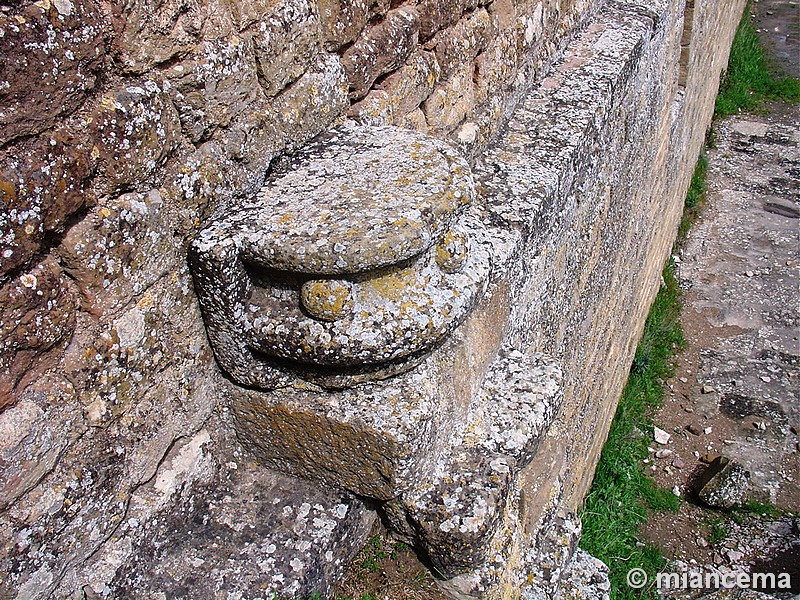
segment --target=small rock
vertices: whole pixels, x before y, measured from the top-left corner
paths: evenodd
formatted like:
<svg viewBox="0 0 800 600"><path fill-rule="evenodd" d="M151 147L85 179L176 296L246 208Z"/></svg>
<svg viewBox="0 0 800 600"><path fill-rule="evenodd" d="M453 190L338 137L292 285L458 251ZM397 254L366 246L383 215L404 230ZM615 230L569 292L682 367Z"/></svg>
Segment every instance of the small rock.
<svg viewBox="0 0 800 600"><path fill-rule="evenodd" d="M718 455L707 453L700 458L701 462L705 463L706 464L710 464L719 457L718 456Z"/></svg>
<svg viewBox="0 0 800 600"><path fill-rule="evenodd" d="M708 546L708 542L703 537L699 537L696 542L699 547L703 547L704 548Z"/></svg>
<svg viewBox="0 0 800 600"><path fill-rule="evenodd" d="M703 429L696 423L693 423L687 426L687 430L694 435L698 436L702 433Z"/></svg>
<svg viewBox="0 0 800 600"><path fill-rule="evenodd" d="M713 393L716 391L714 387L710 385L703 385L701 389L701 393L706 394Z"/></svg>
<svg viewBox="0 0 800 600"><path fill-rule="evenodd" d="M685 465L684 461L679 458L677 458L672 462L672 466L679 469L682 469Z"/></svg>
<svg viewBox="0 0 800 600"><path fill-rule="evenodd" d="M654 453L657 458L665 458L673 454L673 451L669 449L660 449Z"/></svg>
<svg viewBox="0 0 800 600"><path fill-rule="evenodd" d="M752 277L754 276L754 272L752 271L746 271L745 274L748 277Z"/></svg>
<svg viewBox="0 0 800 600"><path fill-rule="evenodd" d="M654 440L658 443L663 445L668 444L671 438L671 435L665 431L657 427L653 427L653 432Z"/></svg>
<svg viewBox="0 0 800 600"><path fill-rule="evenodd" d="M710 506L721 508L730 508L741 505L746 500L749 484L749 473L740 465L727 457L721 456L710 464L702 479L699 494L700 499Z"/></svg>
<svg viewBox="0 0 800 600"><path fill-rule="evenodd" d="M712 426L711 428L710 426L703 429L703 433L707 435L711 433L712 433Z"/></svg>
<svg viewBox="0 0 800 600"><path fill-rule="evenodd" d="M734 550L728 550L727 553L729 560L734 563L737 562L743 558L744 554L741 552Z"/></svg>
<svg viewBox="0 0 800 600"><path fill-rule="evenodd" d="M675 485L672 490L673 495L680 497L681 495L679 486Z"/></svg>
<svg viewBox="0 0 800 600"><path fill-rule="evenodd" d="M687 383L688 381L689 380L685 377L680 377L679 380L683 383Z"/></svg>
<svg viewBox="0 0 800 600"><path fill-rule="evenodd" d="M688 406L684 406L683 409L686 413L690 413L690 414L694 412L694 410L693 408Z"/></svg>
<svg viewBox="0 0 800 600"><path fill-rule="evenodd" d="M700 453L698 451L694 451L693 454L696 459L699 459L700 457Z"/></svg>
<svg viewBox="0 0 800 600"><path fill-rule="evenodd" d="M760 378L763 382L767 383L771 382L771 377L767 376L760 376Z"/></svg>

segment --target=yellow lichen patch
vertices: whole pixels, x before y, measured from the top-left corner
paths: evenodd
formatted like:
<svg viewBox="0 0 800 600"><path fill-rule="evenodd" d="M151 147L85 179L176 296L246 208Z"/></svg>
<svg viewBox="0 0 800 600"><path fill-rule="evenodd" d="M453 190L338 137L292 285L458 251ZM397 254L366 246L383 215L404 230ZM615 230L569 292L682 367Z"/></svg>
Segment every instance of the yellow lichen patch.
<svg viewBox="0 0 800 600"><path fill-rule="evenodd" d="M416 273L413 268L406 268L387 275L366 281L363 285L366 288L389 300L402 300L407 296L409 288L415 287L416 277Z"/></svg>
<svg viewBox="0 0 800 600"><path fill-rule="evenodd" d="M16 189L15 185L12 181L5 178L0 178L0 195L6 196L10 200L16 200Z"/></svg>
<svg viewBox="0 0 800 600"><path fill-rule="evenodd" d="M442 270L448 273L454 273L462 269L467 259L467 241L466 236L462 233L450 230L445 235L436 248L436 261Z"/></svg>
<svg viewBox="0 0 800 600"><path fill-rule="evenodd" d="M353 305L351 294L351 286L347 281L327 280L313 280L305 283L301 290L301 301L304 308L312 317L325 321L334 321L341 318L350 311Z"/></svg>

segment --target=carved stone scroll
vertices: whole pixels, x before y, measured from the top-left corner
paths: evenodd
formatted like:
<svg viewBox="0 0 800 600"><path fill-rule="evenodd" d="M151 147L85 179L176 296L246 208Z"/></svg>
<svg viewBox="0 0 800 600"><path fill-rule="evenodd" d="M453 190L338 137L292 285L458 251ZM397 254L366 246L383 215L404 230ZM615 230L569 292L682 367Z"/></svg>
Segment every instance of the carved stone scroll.
<svg viewBox="0 0 800 600"><path fill-rule="evenodd" d="M402 373L417 364L467 316L486 286L491 266L482 228L463 213L476 194L468 164L448 145L419 133L393 127L362 127L347 123L323 135L273 168L261 193L249 203L210 223L192 242L190 262L209 338L220 366L239 384L264 389L278 388L301 378L332 389Z"/></svg>

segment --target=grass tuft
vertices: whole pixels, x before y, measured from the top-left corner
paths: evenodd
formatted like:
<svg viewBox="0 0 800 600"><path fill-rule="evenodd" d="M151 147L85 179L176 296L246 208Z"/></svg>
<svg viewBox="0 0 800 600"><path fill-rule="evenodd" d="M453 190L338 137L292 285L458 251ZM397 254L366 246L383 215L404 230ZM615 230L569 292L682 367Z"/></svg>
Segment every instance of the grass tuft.
<svg viewBox="0 0 800 600"><path fill-rule="evenodd" d="M782 101L794 104L800 102L800 80L775 74L777 70L770 65L763 47L759 39L750 15L750 7L748 6L740 23L733 41L727 71L721 84L715 107L715 118L722 118L744 111L751 111L760 109L765 101Z"/></svg>
<svg viewBox="0 0 800 600"><path fill-rule="evenodd" d="M705 184L708 167L708 161L704 150L698 158L694 172L692 176L685 200L684 209L680 223L677 236L676 247L679 247L685 238L689 230L702 212L705 195Z"/></svg>

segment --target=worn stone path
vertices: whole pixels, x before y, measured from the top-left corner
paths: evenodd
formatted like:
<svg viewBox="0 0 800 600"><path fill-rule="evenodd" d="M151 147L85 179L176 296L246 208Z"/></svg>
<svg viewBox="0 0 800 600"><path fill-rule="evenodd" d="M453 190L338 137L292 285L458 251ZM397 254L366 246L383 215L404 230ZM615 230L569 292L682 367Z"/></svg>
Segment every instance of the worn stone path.
<svg viewBox="0 0 800 600"><path fill-rule="evenodd" d="M796 512L800 509L800 461L798 457L798 432L800 428L800 340L798 295L800 256L800 107L775 106L768 115L736 116L716 125L715 146L708 151L707 209L690 232L678 258L678 277L684 292L683 328L687 341L663 408L655 417L655 424L672 435L667 444L653 443L650 468L657 482L689 500L677 515L658 515L645 528L644 535L664 548L672 558L709 569L750 570L761 564L777 570L800 566L800 533L793 518L766 520L756 516L751 524L727 524L714 535L708 524L724 517L706 507L700 495L720 509L750 501L773 505ZM708 463L720 455L739 465L739 476L721 482L722 493L708 495L716 480L700 492L711 468ZM794 578L800 586L800 571Z"/></svg>

